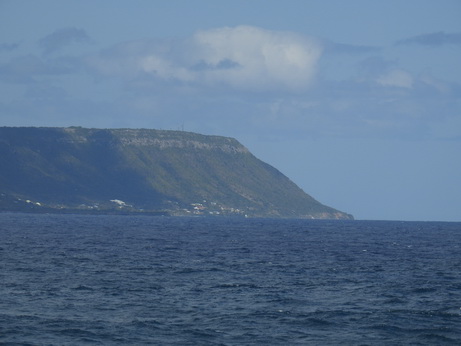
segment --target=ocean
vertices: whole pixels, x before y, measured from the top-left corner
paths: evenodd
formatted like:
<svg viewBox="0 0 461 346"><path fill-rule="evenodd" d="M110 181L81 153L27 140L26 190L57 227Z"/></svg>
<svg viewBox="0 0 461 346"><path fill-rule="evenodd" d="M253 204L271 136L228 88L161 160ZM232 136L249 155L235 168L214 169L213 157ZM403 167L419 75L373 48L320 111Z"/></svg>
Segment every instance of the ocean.
<svg viewBox="0 0 461 346"><path fill-rule="evenodd" d="M461 345L461 223L424 222L353 221L157 217L149 216L113 216L0 213L0 344L8 345Z"/></svg>

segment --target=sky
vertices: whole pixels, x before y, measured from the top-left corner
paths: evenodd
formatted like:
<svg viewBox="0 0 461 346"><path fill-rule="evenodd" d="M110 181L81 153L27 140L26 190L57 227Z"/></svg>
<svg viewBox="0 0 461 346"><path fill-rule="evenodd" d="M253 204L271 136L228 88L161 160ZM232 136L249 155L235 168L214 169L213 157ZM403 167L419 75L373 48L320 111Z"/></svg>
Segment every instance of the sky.
<svg viewBox="0 0 461 346"><path fill-rule="evenodd" d="M195 0L95 0L0 0L0 126L75 126L105 128L149 128L186 131L234 137L260 159L276 167L309 194L322 203L352 214L357 219L376 220L461 221L461 0L324 0Z"/></svg>

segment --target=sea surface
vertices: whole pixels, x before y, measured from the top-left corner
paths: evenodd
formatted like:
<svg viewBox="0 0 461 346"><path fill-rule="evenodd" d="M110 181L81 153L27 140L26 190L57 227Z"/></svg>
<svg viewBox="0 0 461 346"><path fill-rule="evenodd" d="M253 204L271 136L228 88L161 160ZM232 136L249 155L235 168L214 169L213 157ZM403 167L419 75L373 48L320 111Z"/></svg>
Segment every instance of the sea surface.
<svg viewBox="0 0 461 346"><path fill-rule="evenodd" d="M0 212L0 344L7 345L461 345L461 223L418 222L290 220L221 218L187 218L136 216L41 215Z"/></svg>

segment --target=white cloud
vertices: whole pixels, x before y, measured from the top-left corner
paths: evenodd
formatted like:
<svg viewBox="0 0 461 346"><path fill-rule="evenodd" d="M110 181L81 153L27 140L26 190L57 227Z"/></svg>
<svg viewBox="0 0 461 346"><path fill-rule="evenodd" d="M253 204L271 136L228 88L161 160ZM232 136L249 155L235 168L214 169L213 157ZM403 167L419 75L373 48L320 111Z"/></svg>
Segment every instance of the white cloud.
<svg viewBox="0 0 461 346"><path fill-rule="evenodd" d="M316 64L322 53L321 45L314 39L288 32L271 31L249 26L239 26L200 31L184 40L130 42L120 45L89 61L92 66L99 72L106 75L122 75L126 78L132 78L141 72L166 81L175 81L213 87L219 85L227 86L241 90L259 91L284 89L297 90L307 87L311 82L315 73Z"/></svg>
<svg viewBox="0 0 461 346"><path fill-rule="evenodd" d="M224 61L229 61L235 64L234 68L203 70L204 77L207 82L224 82L238 88L251 89L269 89L273 87L285 87L294 89L306 87L311 81L315 71L315 65L321 54L321 48L315 41L305 37L291 33L270 31L248 26L241 26L233 28L222 28L206 31L201 31L195 34L193 39L198 50L198 56L206 63L212 66L217 66Z"/></svg>

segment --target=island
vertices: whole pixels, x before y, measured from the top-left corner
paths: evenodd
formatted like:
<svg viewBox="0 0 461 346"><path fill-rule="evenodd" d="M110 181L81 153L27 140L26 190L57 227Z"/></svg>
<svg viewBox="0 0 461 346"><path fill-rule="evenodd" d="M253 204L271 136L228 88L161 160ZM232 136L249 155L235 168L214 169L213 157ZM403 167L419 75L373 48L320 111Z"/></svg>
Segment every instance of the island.
<svg viewBox="0 0 461 346"><path fill-rule="evenodd" d="M0 127L0 211L71 213L138 214L188 216L227 216L326 219L354 219L351 215L322 204L306 193L278 170L257 158L234 138L205 135L190 132L148 129L99 129L76 127L59 128L49 127Z"/></svg>

